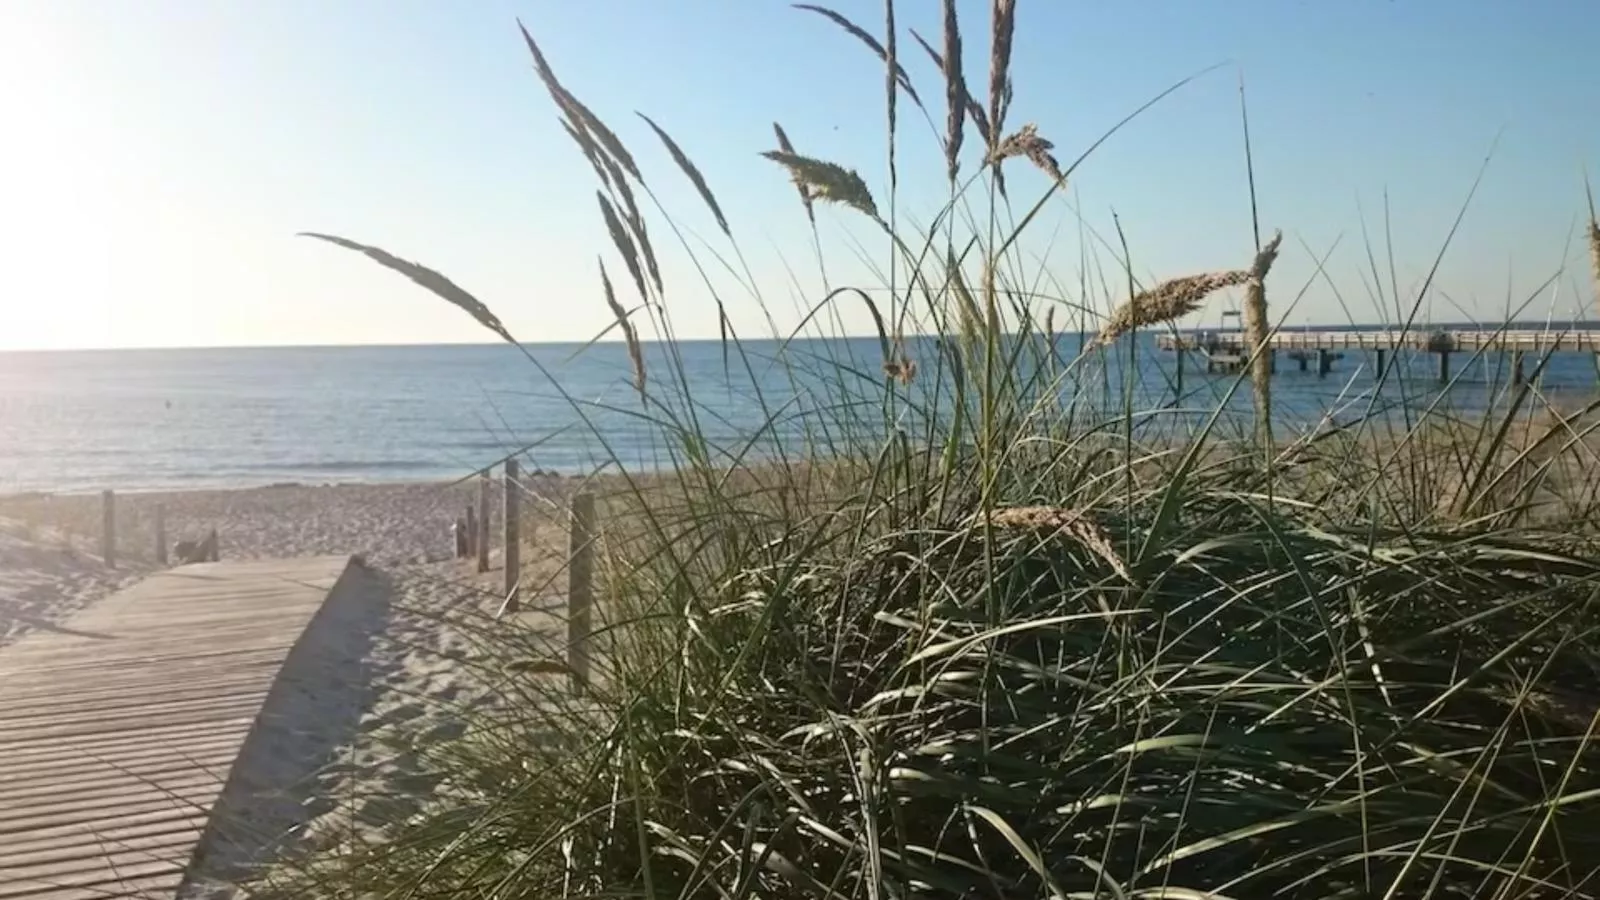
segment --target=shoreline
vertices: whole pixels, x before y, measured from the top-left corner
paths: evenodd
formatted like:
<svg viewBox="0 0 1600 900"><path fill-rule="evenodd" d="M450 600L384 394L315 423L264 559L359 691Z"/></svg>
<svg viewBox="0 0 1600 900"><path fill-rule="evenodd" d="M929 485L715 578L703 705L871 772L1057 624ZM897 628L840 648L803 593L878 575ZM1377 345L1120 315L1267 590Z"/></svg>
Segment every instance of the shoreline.
<svg viewBox="0 0 1600 900"><path fill-rule="evenodd" d="M0 490L0 504L45 498L68 498L99 497L104 490L113 490L117 495L146 496L161 494L179 495L206 492L238 492L295 489L323 489L427 486L448 487L475 484L480 474L488 470L493 481L500 480L499 464L491 468L474 470L469 474L448 478L405 477L389 478L378 477L333 480L205 481L197 478L194 484L168 484L123 486L115 483L96 488L83 488ZM581 480L598 476L536 468L522 472L524 478L542 478L554 480Z"/></svg>

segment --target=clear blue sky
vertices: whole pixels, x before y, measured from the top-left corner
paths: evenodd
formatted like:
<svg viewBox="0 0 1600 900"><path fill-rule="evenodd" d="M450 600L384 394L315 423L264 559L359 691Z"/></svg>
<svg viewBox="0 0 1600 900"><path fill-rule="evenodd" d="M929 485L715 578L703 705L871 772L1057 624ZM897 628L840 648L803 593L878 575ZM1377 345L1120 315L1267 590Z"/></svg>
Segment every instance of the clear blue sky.
<svg viewBox="0 0 1600 900"><path fill-rule="evenodd" d="M709 240L716 229L634 110L652 114L706 170L781 325L818 286L803 216L783 173L756 153L773 146L769 123L780 119L803 152L856 166L884 200L883 79L878 62L828 21L772 0L332 0L97 2L93 0L9 0L0 6L0 251L5 261L0 348L454 341L485 339L463 315L362 258L293 235L307 229L340 233L434 265L486 300L525 341L587 339L610 321L595 278L595 254L612 256L593 198L594 181L533 74L515 24L524 19L567 84L629 141L668 209ZM1311 256L1344 236L1328 267L1352 309L1347 315L1325 283L1312 285L1290 322L1373 321L1359 209L1379 228L1383 191L1391 194L1398 280L1407 292L1424 274L1495 135L1502 134L1484 185L1445 264L1434 318L1491 317L1566 265L1568 271L1532 312L1566 317L1590 305L1579 225L1584 165L1600 176L1600 81L1592 73L1600 16L1595 0L1173 0L1130 4L1019 0L1012 126L1034 120L1068 160L1118 119L1171 82L1214 63L1227 62L1114 137L1075 174L1071 194L1053 202L1030 245L1064 286L1079 283L1078 213L1107 235L1113 208L1124 225L1141 279L1246 264L1251 252L1237 101L1238 72L1248 84L1263 220L1288 236L1272 290L1280 311L1312 274ZM902 107L903 214L927 217L944 184L931 128L907 104ZM674 317L685 335L716 335L716 317L707 293L658 223ZM868 235L843 210L822 216L836 280L872 283L842 234ZM968 78L981 85L987 74L987 3L964 1ZM943 104L936 72L903 32L902 56L939 121ZM900 23L938 41L938 3L901 0ZM763 317L746 293L730 290L730 313L747 334L763 331ZM881 33L880 2L838 0L834 7ZM1011 179L1031 199L1045 182L1020 166Z"/></svg>

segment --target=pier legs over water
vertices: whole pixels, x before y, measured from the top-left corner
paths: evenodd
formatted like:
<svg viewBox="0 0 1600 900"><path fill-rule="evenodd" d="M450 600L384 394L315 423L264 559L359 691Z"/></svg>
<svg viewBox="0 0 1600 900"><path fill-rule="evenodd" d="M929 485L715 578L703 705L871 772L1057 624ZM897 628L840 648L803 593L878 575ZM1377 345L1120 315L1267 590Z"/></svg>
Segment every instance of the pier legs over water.
<svg viewBox="0 0 1600 900"><path fill-rule="evenodd" d="M1325 378L1332 367L1332 354L1328 349L1322 348L1317 349L1318 374L1319 378Z"/></svg>
<svg viewBox="0 0 1600 900"><path fill-rule="evenodd" d="M1450 359L1451 351L1447 350L1441 350L1436 352L1438 353L1438 380L1440 384L1445 384L1449 382L1450 378Z"/></svg>
<svg viewBox="0 0 1600 900"><path fill-rule="evenodd" d="M1522 351L1514 351L1511 358L1512 364L1512 384L1519 387L1523 385L1525 381L1524 362L1524 355Z"/></svg>

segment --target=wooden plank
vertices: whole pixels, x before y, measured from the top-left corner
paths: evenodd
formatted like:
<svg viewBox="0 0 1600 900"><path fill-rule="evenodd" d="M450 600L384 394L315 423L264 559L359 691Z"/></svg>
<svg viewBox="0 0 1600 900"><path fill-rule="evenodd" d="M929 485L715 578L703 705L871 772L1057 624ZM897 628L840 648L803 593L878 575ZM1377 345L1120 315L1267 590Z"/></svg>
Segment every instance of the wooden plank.
<svg viewBox="0 0 1600 900"><path fill-rule="evenodd" d="M196 564L165 571L101 601L56 630L35 632L0 652L0 832L0 898L171 897L179 888L216 804L285 660L350 563L346 556L303 559Z"/></svg>
<svg viewBox="0 0 1600 900"><path fill-rule="evenodd" d="M521 486L518 460L509 459L504 463L503 506L503 556L505 604L514 612L518 601L517 595L521 575L520 552L520 530L519 517Z"/></svg>

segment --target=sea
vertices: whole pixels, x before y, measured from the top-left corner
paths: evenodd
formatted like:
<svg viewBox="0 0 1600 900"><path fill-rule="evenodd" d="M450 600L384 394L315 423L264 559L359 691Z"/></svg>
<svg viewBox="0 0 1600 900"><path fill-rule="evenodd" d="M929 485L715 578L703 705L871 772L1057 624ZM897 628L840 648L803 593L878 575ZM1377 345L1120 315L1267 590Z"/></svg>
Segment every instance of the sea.
<svg viewBox="0 0 1600 900"><path fill-rule="evenodd" d="M778 454L825 453L848 442L877 441L896 429L914 438L928 433L929 397L956 385L935 338L908 339L905 353L920 369L909 387L885 382L878 338L724 342L714 340L645 345L646 400L635 389L628 350L620 343L77 351L0 353L0 493L160 490L464 478L517 452L524 468L577 476L622 466L635 470L669 468L692 456L723 463ZM1348 351L1325 379L1280 355L1272 393L1277 427L1292 430L1369 415L1400 416L1427 409L1468 417L1496 408L1509 395L1510 365L1503 355L1456 353L1449 391L1438 390L1435 357L1403 353L1397 374L1375 385L1376 359ZM1067 334L1043 349L1069 372L1034 403L1082 406L1084 422L1133 410L1161 427L1197 427L1220 408L1228 419L1249 420L1249 390L1238 375L1207 374L1199 354L1187 354L1180 394L1174 354L1158 351L1152 334L1080 357L1087 337ZM1586 353L1554 353L1545 362L1536 386L1550 402L1581 403L1596 393L1596 358ZM884 391L900 392L904 402L885 405Z"/></svg>

